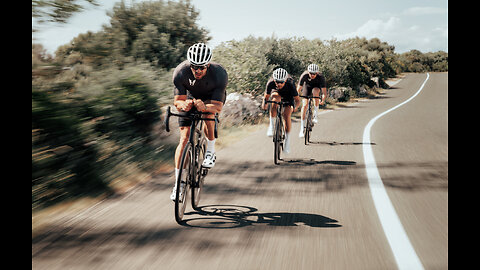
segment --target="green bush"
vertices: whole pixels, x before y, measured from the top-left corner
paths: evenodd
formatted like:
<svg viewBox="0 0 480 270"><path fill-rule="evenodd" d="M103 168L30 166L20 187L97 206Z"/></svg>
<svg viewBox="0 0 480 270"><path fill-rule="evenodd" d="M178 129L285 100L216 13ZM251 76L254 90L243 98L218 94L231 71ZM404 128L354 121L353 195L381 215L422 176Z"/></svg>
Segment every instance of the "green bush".
<svg viewBox="0 0 480 270"><path fill-rule="evenodd" d="M72 100L61 99L55 95L33 89L32 94L32 206L49 205L69 197L83 194L93 191L104 191L108 188L99 174L101 168L98 159L98 152L95 146L90 143L88 135L82 121L83 105L79 104Z"/></svg>

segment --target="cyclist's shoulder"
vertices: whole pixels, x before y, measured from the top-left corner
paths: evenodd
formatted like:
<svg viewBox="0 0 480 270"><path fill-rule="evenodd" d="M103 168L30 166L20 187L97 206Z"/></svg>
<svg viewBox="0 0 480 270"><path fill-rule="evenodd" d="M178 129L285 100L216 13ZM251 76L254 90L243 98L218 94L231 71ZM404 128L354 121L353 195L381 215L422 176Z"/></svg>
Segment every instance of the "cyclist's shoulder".
<svg viewBox="0 0 480 270"><path fill-rule="evenodd" d="M219 85L226 85L228 81L228 75L225 68L221 65L218 63L214 62L210 62L210 65L207 72L207 80L211 81L216 84Z"/></svg>
<svg viewBox="0 0 480 270"><path fill-rule="evenodd" d="M225 68L220 64L212 61L210 64L209 68L211 71L213 73L218 76L227 76L227 72Z"/></svg>
<svg viewBox="0 0 480 270"><path fill-rule="evenodd" d="M307 76L308 76L309 73L308 70L305 70L300 76L299 78L301 79Z"/></svg>
<svg viewBox="0 0 480 270"><path fill-rule="evenodd" d="M289 74L288 74L286 82L290 84L294 84L293 85L295 84L295 79Z"/></svg>
<svg viewBox="0 0 480 270"><path fill-rule="evenodd" d="M269 85L274 85L274 79L270 76L268 80L267 81L266 85L268 86Z"/></svg>

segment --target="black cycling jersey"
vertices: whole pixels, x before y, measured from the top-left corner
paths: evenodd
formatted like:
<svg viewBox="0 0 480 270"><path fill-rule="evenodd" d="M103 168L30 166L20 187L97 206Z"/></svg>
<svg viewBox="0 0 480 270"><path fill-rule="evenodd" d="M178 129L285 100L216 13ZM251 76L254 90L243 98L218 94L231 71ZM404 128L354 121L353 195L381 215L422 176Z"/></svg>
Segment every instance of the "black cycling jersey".
<svg viewBox="0 0 480 270"><path fill-rule="evenodd" d="M310 78L309 73L308 71L304 71L300 77L299 84L299 85L303 87L302 90L302 94L303 96L307 96L312 95L312 89L316 87L319 88L326 88L326 83L325 78L322 74L318 73L316 77L313 79Z"/></svg>
<svg viewBox="0 0 480 270"><path fill-rule="evenodd" d="M226 88L228 80L228 76L226 70L219 64L212 62L211 61L206 74L202 79L195 79L188 60L185 60L176 67L173 74L174 91L174 95L187 95L187 99L201 99L202 101L211 100L219 101L225 104L226 94Z"/></svg>
<svg viewBox="0 0 480 270"><path fill-rule="evenodd" d="M298 92L296 90L294 81L292 77L290 76L289 75L282 89L277 89L277 87L272 77L269 79L266 85L266 94L270 95L273 92L271 91L278 92L284 101L288 101L293 107L294 105L294 101L293 97L298 96Z"/></svg>
<svg viewBox="0 0 480 270"><path fill-rule="evenodd" d="M316 77L314 79L310 79L309 73L308 71L304 71L300 76L299 85L303 86L305 84L304 83L310 88L318 87L319 88L324 88L326 87L326 83L325 78L322 74L318 73Z"/></svg>

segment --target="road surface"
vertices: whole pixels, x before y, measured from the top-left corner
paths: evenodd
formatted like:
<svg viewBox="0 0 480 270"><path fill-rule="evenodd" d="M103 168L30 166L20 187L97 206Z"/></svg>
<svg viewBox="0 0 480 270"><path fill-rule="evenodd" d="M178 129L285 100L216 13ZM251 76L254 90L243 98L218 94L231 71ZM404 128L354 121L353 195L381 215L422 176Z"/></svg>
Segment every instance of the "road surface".
<svg viewBox="0 0 480 270"><path fill-rule="evenodd" d="M326 111L319 115L319 123L314 127L310 145L305 146L302 139L298 138L299 124L297 119L293 124L291 153L285 156L280 165L273 165L273 144L271 138L266 137L266 127L217 152L217 165L207 176L202 201L202 212L195 212L188 206L184 226L176 224L173 214L173 204L169 197L173 183L172 175L161 175L137 187L123 196L107 199L80 213L68 215L46 228L45 232L32 239L32 269L398 269L399 267L373 201L365 166L363 133L368 122L377 115L405 101L415 94L427 78L427 74L409 74L377 99L363 100L336 110ZM448 269L448 73L430 73L428 81L414 99L378 119L371 128L371 146L379 174L389 198L414 251L424 269Z"/></svg>

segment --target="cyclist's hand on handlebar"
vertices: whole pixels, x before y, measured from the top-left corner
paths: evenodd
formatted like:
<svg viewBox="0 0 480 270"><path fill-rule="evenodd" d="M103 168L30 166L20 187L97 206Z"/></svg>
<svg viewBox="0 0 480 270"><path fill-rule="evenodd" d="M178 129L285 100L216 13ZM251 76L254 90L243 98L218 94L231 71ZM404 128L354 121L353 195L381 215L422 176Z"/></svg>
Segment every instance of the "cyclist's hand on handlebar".
<svg viewBox="0 0 480 270"><path fill-rule="evenodd" d="M204 112L207 108L205 104L202 100L198 99L194 99L193 102L193 103L197 109L198 110L202 112Z"/></svg>
<svg viewBox="0 0 480 270"><path fill-rule="evenodd" d="M266 102L265 97L262 101L262 102L261 106L263 110L267 110L268 106L268 104Z"/></svg>
<svg viewBox="0 0 480 270"><path fill-rule="evenodd" d="M187 112L188 110L189 112L192 108L194 103L193 100L184 100L186 101L180 102L178 103L177 108L178 110Z"/></svg>

